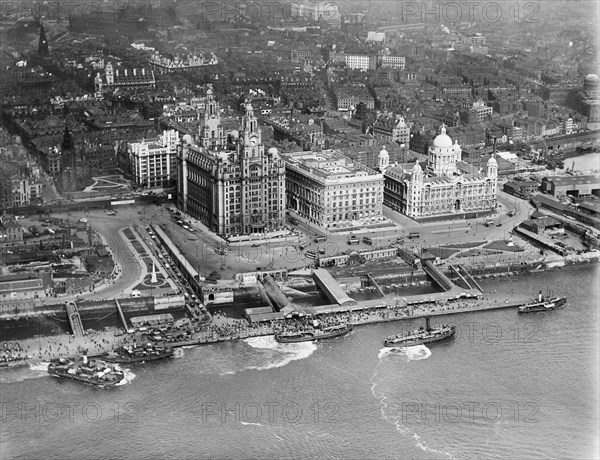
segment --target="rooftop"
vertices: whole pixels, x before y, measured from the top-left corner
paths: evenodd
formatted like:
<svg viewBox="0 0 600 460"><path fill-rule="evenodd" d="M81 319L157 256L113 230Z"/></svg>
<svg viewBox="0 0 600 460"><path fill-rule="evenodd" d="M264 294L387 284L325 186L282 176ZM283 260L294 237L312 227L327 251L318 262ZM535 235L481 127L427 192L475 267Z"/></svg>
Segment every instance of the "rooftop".
<svg viewBox="0 0 600 460"><path fill-rule="evenodd" d="M291 166L305 174L311 175L318 179L334 179L336 180L348 178L374 176L380 176L377 172L345 156L340 150L334 149L330 149L317 152L309 152L285 153L280 156L286 161L287 166Z"/></svg>
<svg viewBox="0 0 600 460"><path fill-rule="evenodd" d="M557 186L575 185L584 184L595 184L600 186L600 182L599 177L591 175L585 176L573 175L575 176L565 176L545 177L543 180L547 182L553 182Z"/></svg>

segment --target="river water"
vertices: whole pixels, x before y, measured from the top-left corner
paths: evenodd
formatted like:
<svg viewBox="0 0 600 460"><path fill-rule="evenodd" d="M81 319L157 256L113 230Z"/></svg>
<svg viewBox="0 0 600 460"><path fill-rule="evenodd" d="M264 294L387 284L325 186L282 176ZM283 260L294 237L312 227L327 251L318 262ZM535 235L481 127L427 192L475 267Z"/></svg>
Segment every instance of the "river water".
<svg viewBox="0 0 600 460"><path fill-rule="evenodd" d="M565 159L564 164L565 168L570 169L574 166L576 171L587 170L600 170L600 152L592 152L594 153L589 153L570 158Z"/></svg>
<svg viewBox="0 0 600 460"><path fill-rule="evenodd" d="M2 459L104 459L109 458L146 459L313 458L377 459L588 458L598 457L598 349L599 323L598 266L589 265L519 277L483 280L483 289L511 295L549 289L568 296L568 305L554 312L522 315L511 309L433 318L458 326L457 336L446 343L400 349L384 349L382 339L407 326L396 322L357 327L348 336L318 343L278 344L269 337L183 349L182 355L167 361L127 367L127 383L107 390L47 376L44 364L0 371L1 416L0 451Z"/></svg>

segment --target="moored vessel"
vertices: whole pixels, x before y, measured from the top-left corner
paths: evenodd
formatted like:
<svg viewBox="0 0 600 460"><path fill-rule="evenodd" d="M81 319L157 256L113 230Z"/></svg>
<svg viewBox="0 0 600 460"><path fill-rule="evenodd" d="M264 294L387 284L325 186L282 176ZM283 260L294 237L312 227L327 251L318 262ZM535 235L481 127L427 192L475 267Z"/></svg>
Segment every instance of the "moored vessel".
<svg viewBox="0 0 600 460"><path fill-rule="evenodd" d="M528 313L535 312L548 311L553 310L566 304L566 298L564 297L550 295L546 296L543 296L542 291L539 291L538 298L536 301L528 303L519 307L518 309L518 313Z"/></svg>
<svg viewBox="0 0 600 460"><path fill-rule="evenodd" d="M317 321L315 321L312 327L299 330L289 331L283 331L275 334L275 341L282 343L293 343L320 340L337 337L348 333L352 330L352 326L346 323L342 323L326 326L321 324Z"/></svg>
<svg viewBox="0 0 600 460"><path fill-rule="evenodd" d="M99 359L88 359L86 355L85 357L71 359L65 358L59 358L51 362L48 367L48 373L60 377L100 386L112 386L122 381L125 377L124 372Z"/></svg>
<svg viewBox="0 0 600 460"><path fill-rule="evenodd" d="M404 347L420 345L440 341L451 337L455 334L456 330L455 326L451 326L444 324L431 327L429 317L426 317L426 328L421 327L411 332L393 335L388 337L384 340L384 345L387 347Z"/></svg>
<svg viewBox="0 0 600 460"><path fill-rule="evenodd" d="M113 363L125 363L127 364L154 361L164 359L173 356L174 351L172 347L153 344L148 344L146 345L134 346L132 345L119 347L115 351L106 353L102 355L102 360Z"/></svg>

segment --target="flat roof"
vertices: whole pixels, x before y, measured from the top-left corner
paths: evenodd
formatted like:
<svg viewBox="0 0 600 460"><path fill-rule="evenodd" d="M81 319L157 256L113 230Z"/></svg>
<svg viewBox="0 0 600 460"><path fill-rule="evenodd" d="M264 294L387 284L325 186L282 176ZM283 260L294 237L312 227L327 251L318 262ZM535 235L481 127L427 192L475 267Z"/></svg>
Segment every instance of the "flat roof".
<svg viewBox="0 0 600 460"><path fill-rule="evenodd" d="M548 177L544 177L543 180L547 182L551 182L555 184L555 186L578 185L589 184L598 185L600 188L600 181L599 177L591 175L583 176L562 176Z"/></svg>
<svg viewBox="0 0 600 460"><path fill-rule="evenodd" d="M263 322L281 319L282 319L286 318L284 314L280 312L271 312L273 313L268 313L252 314L248 315L248 319L249 319L251 323Z"/></svg>
<svg viewBox="0 0 600 460"><path fill-rule="evenodd" d="M324 292L330 300L335 301L340 305L353 305L357 303L354 299L351 298L345 293L337 282L326 269L314 269L313 274L322 284L326 288L327 292Z"/></svg>
<svg viewBox="0 0 600 460"><path fill-rule="evenodd" d="M7 292L12 292L17 291L39 289L43 289L43 284L41 279L25 279L27 280L4 281L0 283L0 293Z"/></svg>

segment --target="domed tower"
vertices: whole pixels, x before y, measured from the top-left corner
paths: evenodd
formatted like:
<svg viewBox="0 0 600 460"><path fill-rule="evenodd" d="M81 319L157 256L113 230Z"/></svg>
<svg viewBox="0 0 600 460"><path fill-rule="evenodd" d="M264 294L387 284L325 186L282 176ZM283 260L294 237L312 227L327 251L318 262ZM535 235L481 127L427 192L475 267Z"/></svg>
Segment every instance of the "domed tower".
<svg viewBox="0 0 600 460"><path fill-rule="evenodd" d="M583 89L587 94L589 96L598 96L599 92L599 86L600 78L595 74L588 74L585 78L583 84Z"/></svg>
<svg viewBox="0 0 600 460"><path fill-rule="evenodd" d="M446 133L446 129L444 125L442 125L439 135L433 140L433 145L429 147L429 156L427 169L432 173L439 176L446 175L453 175L456 171L456 162L460 159L461 151L460 147L457 143L453 144L452 140Z"/></svg>
<svg viewBox="0 0 600 460"><path fill-rule="evenodd" d="M389 155L384 145L382 149L379 153L378 158L378 166L379 170L383 173L385 173L385 171L389 166Z"/></svg>
<svg viewBox="0 0 600 460"><path fill-rule="evenodd" d="M220 113L220 108L218 102L215 100L213 92L212 85L209 85L206 94L206 104L204 114L203 128L200 130L201 144L204 148L225 148L227 144L227 137L221 124Z"/></svg>
<svg viewBox="0 0 600 460"><path fill-rule="evenodd" d="M411 176L411 181L415 184L421 184L423 181L423 171L418 161L418 159L412 169Z"/></svg>
<svg viewBox="0 0 600 460"><path fill-rule="evenodd" d="M491 179L497 180L498 174L498 166L496 158L495 160L495 155L492 155L488 161L487 164L487 177Z"/></svg>

